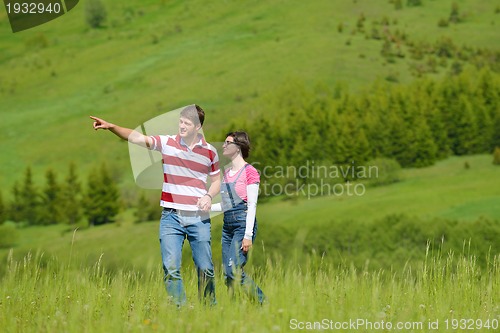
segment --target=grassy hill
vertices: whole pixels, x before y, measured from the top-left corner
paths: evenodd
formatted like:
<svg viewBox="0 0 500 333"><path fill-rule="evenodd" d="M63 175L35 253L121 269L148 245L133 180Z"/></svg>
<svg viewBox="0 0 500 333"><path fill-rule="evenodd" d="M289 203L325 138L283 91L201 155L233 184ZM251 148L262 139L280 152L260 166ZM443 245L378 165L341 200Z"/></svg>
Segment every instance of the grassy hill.
<svg viewBox="0 0 500 333"><path fill-rule="evenodd" d="M218 131L229 118L259 113L258 106L273 89L291 79L303 81L307 84L346 84L354 91L364 89L374 81L392 77L402 84L413 80L410 67L415 61L404 48L407 57L388 62L381 55L382 41L366 37L374 26L382 30L380 21L388 21L391 31L399 30L416 42L431 42L443 37L451 38L456 45L498 50L499 35L495 27L498 9L491 1L459 1L459 9L464 22L443 28L438 27L438 20L449 17L452 1L424 1L421 7L405 7L397 11L392 1L270 1L230 2L182 1L132 1L122 2L106 0L108 19L105 28L92 30L84 22L85 0L63 17L40 27L16 34L11 34L5 11L0 10L0 154L0 185L9 188L26 165L32 165L38 178L42 177L44 169L49 166L64 172L70 160L77 162L83 172L103 160L108 160L112 166L125 172L124 180L131 182L126 148L106 133L94 133L90 128L89 114L95 114L132 128L161 113L194 102L201 104L208 111L206 129L209 138L218 139ZM449 69L448 65L430 76L442 76ZM362 29L357 23L364 16Z"/></svg>

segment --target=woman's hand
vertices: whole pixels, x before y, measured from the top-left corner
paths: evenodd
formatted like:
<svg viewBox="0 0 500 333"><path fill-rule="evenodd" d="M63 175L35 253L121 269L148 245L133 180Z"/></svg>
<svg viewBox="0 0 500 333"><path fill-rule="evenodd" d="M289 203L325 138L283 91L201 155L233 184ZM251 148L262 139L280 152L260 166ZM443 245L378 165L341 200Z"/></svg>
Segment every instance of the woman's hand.
<svg viewBox="0 0 500 333"><path fill-rule="evenodd" d="M252 246L252 240L249 240L244 238L242 242L242 244L241 248L245 254L246 253L250 250L250 249Z"/></svg>

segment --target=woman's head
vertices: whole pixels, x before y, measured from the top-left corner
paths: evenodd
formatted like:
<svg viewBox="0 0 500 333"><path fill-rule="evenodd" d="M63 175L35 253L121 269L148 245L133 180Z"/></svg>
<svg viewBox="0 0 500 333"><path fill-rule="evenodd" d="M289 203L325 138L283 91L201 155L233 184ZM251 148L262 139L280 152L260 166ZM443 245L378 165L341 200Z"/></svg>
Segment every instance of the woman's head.
<svg viewBox="0 0 500 333"><path fill-rule="evenodd" d="M224 155L232 155L239 150L241 153L243 158L245 159L249 156L250 146L250 141L249 137L247 133L243 131L235 131L227 134L226 139L224 145Z"/></svg>

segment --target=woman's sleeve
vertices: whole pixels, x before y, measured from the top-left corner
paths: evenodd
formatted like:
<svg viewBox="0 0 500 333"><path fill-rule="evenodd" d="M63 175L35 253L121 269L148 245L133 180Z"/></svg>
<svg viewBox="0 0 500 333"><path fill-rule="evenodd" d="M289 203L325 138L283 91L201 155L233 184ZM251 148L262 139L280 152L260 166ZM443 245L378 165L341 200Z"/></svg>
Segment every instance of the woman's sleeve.
<svg viewBox="0 0 500 333"><path fill-rule="evenodd" d="M216 203L211 205L211 211L216 212L220 212L222 211L222 207L221 203Z"/></svg>
<svg viewBox="0 0 500 333"><path fill-rule="evenodd" d="M252 241L255 220L256 214L256 209L258 197L259 187L259 183L256 183L247 185L247 208L246 225L244 238Z"/></svg>

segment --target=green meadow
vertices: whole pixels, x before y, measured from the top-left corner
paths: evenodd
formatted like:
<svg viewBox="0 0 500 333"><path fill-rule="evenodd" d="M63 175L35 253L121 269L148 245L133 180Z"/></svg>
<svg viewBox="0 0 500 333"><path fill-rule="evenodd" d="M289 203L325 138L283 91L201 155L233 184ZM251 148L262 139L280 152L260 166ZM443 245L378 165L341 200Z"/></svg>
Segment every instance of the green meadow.
<svg viewBox="0 0 500 333"><path fill-rule="evenodd" d="M469 331L496 332L499 324L498 291L500 284L499 257L492 258L492 263L487 269L479 270L473 257L445 255L429 258L420 269L394 272L371 272L337 268L327 264L309 265L298 268L283 268L281 261L270 261L260 269L260 274L254 274L269 298L269 303L259 306L242 297L230 299L224 289L221 277L217 276L218 304L209 308L195 301L196 278L193 270L187 270L184 275L190 304L178 310L167 301L163 290L160 269L153 269L146 273L121 269L112 273L107 270L99 258L93 266L83 267L72 261L61 261L38 254L31 254L18 262L9 257L6 274L2 280L0 322L4 332L217 332L224 331L247 332L282 332L294 330L332 330L358 332L391 331L414 332L443 331L464 332Z"/></svg>
<svg viewBox="0 0 500 333"><path fill-rule="evenodd" d="M443 82L460 70L473 78L478 69L490 68L495 80L498 75L500 5L488 0L422 0L422 6L408 7L408 0L226 1L133 0L124 2L103 0L108 16L102 28L92 29L85 22L87 0L83 0L71 12L47 24L16 34L11 33L6 12L0 7L0 194L6 206L12 201L14 182L22 183L26 167L32 168L35 186L42 188L46 169L52 168L61 182L71 162L76 163L79 179L84 187L93 170L104 161L111 170L124 202L115 222L91 228L83 221L74 225L27 226L9 221L0 226L0 262L0 328L6 332L280 332L295 330L441 332L497 332L500 328L500 167L493 164L491 152L465 156L449 156L426 168L402 168L395 183L380 185L361 179L350 182L352 192L334 193L328 178L324 188L310 183L293 193L262 196L257 213L259 232L246 270L265 291L269 301L261 307L240 293L232 300L225 289L221 267L221 215L212 218L212 238L218 305L209 308L197 301L197 282L189 246L184 246L183 271L189 305L178 309L169 301L163 285L158 234L158 219L134 224L136 199L141 191L133 181L127 146L109 133L92 131L89 114L131 128L168 111L196 102L207 111L204 133L210 141L221 141L228 124L250 123L270 110L276 99L286 101L287 86L325 87L355 96L386 84L408 86L422 79ZM431 54L444 45L452 48L456 55L440 58ZM458 9L458 23L448 22L453 5ZM383 40L391 40L389 52ZM150 190L148 198L160 195Z"/></svg>

